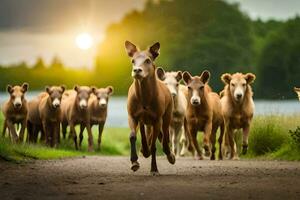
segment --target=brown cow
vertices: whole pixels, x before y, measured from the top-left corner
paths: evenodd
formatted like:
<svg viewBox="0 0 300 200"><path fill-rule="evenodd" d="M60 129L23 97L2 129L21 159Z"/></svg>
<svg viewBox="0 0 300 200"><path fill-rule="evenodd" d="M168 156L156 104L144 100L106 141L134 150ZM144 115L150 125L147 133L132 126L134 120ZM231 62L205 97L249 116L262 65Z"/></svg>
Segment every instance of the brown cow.
<svg viewBox="0 0 300 200"><path fill-rule="evenodd" d="M61 111L60 107L61 103L62 95L65 90L65 86L54 86L50 87L46 86L46 92L42 92L38 97L30 101L28 104L29 109L28 114L28 123L27 121L29 141L37 143L37 141L39 130L42 133L41 140L45 140L46 144L52 147L57 146L59 141L60 119Z"/></svg>
<svg viewBox="0 0 300 200"><path fill-rule="evenodd" d="M59 141L60 133L61 111L60 107L61 103L62 96L65 90L65 86L55 86L51 87L46 87L46 89L47 95L43 98L42 98L40 103L39 106L39 112L46 141L46 144L51 146L52 147L57 145Z"/></svg>
<svg viewBox="0 0 300 200"><path fill-rule="evenodd" d="M92 93L91 95L88 103L88 107L90 115L90 121L91 127L94 125L98 125L98 150L100 150L101 141L103 129L106 121L107 116L107 112L109 97L112 95L113 91L113 86L109 86L105 88L100 88L92 87ZM80 125L80 146L83 139L83 135L84 127Z"/></svg>
<svg viewBox="0 0 300 200"><path fill-rule="evenodd" d="M250 130L250 126L253 116L254 112L254 108L253 93L250 84L254 82L255 78L256 78L254 74L250 73L244 74L240 73L230 74L226 73L221 76L221 80L224 82L225 86L222 99L221 99L222 109L225 121L225 142L229 142L230 150L230 159L238 159L238 157L234 140L234 131L237 129L243 129L243 148L242 153L245 154L247 153L248 145L248 139ZM225 145L228 146L228 144Z"/></svg>
<svg viewBox="0 0 300 200"><path fill-rule="evenodd" d="M163 150L171 164L175 164L175 155L170 151L169 142L169 128L171 120L173 107L172 96L165 84L156 77L156 68L154 61L159 54L160 44L156 43L146 50L140 51L135 45L128 41L125 42L125 47L129 57L131 57L132 67L132 72L131 74L134 79L134 81L130 87L128 93L128 101L127 105L129 126L131 130L130 137L132 170L135 171L139 169L138 157L136 150L136 137L138 124L140 128L142 144L142 152L145 158L150 156L149 148L145 132L145 124L148 130L152 132L148 135L150 143L150 148L152 157L151 164L151 175L159 175L156 162L156 141L159 135L162 134L162 138Z"/></svg>
<svg viewBox="0 0 300 200"><path fill-rule="evenodd" d="M28 89L28 84L24 82L22 86L17 86L19 85L14 86L8 85L7 87L7 91L10 95L10 96L9 100L4 103L2 109L4 116L3 135L5 135L5 131L7 127L8 128L10 135L14 142L23 142L24 134L26 127L27 113L28 111L27 102L25 98L25 93L26 93ZM19 133L19 137L18 138L17 132L15 128L15 124L19 125L20 124L21 124L21 128Z"/></svg>
<svg viewBox="0 0 300 200"><path fill-rule="evenodd" d="M39 104L42 98L43 98L48 95L47 94L46 92L43 92L39 94L39 95L28 102L28 107L27 126L27 140L28 142L37 143L38 136L39 132L41 132L41 136L40 141L44 141L45 139L45 135L43 130L42 123L40 116L39 109Z"/></svg>
<svg viewBox="0 0 300 200"><path fill-rule="evenodd" d="M70 128L70 133L74 140L75 148L77 151L78 149L77 134L75 128L76 125L80 125L84 128L87 128L88 136L88 141L89 145L88 147L88 151L93 151L93 137L91 129L90 118L90 116L88 108L88 103L90 96L92 92L91 88L87 86L75 86L74 89L77 92L74 94L71 93L67 95L62 99L61 107L62 111L61 117L62 115L62 128L64 139L66 133L66 129L69 124Z"/></svg>
<svg viewBox="0 0 300 200"><path fill-rule="evenodd" d="M186 115L188 134L191 138L194 148L196 151L196 159L203 159L201 148L200 150L197 140L197 131L204 131L203 145L207 156L210 155L210 160L215 160L215 150L216 134L219 127L221 128L220 135L218 140L219 144L219 159L222 160L222 153L221 149L224 131L224 118L223 120L221 105L219 95L211 91L211 88L207 85L210 77L210 73L205 70L200 76L196 76L192 77L188 72L183 72L183 79L189 90L188 95L188 103ZM210 153L210 145L212 148Z"/></svg>

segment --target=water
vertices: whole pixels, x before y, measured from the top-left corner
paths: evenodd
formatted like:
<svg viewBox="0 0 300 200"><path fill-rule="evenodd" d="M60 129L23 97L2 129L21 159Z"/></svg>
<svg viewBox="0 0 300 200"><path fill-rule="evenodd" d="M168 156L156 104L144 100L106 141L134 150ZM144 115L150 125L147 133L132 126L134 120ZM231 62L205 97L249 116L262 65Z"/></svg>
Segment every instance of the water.
<svg viewBox="0 0 300 200"><path fill-rule="evenodd" d="M256 108L255 111L255 115L293 115L300 114L300 101L296 100L256 100L255 103ZM127 118L127 97L111 97L108 107L108 116L106 126L111 127L128 127ZM9 97L8 93L0 93L0 105ZM29 92L26 96L28 100L29 100L36 96L39 92Z"/></svg>

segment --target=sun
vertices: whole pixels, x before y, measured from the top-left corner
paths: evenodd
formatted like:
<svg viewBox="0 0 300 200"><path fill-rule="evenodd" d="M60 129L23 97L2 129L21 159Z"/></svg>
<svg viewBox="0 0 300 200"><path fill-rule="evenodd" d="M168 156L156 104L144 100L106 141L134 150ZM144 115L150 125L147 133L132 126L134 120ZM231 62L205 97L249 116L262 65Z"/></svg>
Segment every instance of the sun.
<svg viewBox="0 0 300 200"><path fill-rule="evenodd" d="M83 50L86 50L92 47L93 43L93 39L91 35L90 34L85 32L86 33L81 33L76 36L76 41L75 39L76 44L78 47L79 48Z"/></svg>

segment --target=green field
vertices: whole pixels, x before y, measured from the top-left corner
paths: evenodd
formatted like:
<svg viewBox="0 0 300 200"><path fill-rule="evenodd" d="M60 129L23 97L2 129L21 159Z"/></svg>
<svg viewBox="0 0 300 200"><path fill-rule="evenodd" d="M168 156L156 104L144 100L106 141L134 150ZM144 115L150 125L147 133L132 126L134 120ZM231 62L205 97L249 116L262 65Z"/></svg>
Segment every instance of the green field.
<svg viewBox="0 0 300 200"><path fill-rule="evenodd" d="M57 159L69 157L97 155L129 155L130 148L128 139L129 133L129 128L105 128L103 134L101 151L97 150L94 152L87 152L87 135L85 132L83 143L83 149L75 152L72 140L62 140L58 148L54 149L48 148L41 144L12 144L7 137L5 138L0 137L0 159L10 161L17 162L36 159ZM249 153L241 158L256 159L300 160L300 137L299 130L292 138L290 130L294 131L300 123L300 116L291 116L287 117L281 116L271 116L265 117L259 116L254 119L249 140ZM97 131L95 127L93 130L94 136L94 144L97 145ZM0 119L0 127L2 131L3 117L1 114ZM158 145L158 154L162 156L161 145ZM241 135L240 133L236 135L239 142L241 142ZM199 140L201 141L202 134L199 134ZM138 149L140 145L138 137Z"/></svg>

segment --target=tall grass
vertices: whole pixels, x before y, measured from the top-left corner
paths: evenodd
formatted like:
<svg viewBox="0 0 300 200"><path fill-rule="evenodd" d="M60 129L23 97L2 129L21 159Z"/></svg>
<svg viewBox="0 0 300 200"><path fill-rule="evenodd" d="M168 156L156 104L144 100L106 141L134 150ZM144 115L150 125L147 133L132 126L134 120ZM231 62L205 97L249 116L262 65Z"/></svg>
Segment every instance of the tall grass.
<svg viewBox="0 0 300 200"><path fill-rule="evenodd" d="M254 119L251 129L249 140L249 153L248 157L262 156L265 158L272 159L295 160L300 160L300 153L299 148L296 148L296 143L293 139L290 133L291 130L295 130L300 124L300 116L259 116Z"/></svg>
<svg viewBox="0 0 300 200"><path fill-rule="evenodd" d="M78 156L91 155L129 155L130 147L128 136L129 136L129 128L105 128L102 137L102 142L101 151L97 150L91 153L87 152L87 134L85 131L82 149L79 151L75 151L73 141L71 140L61 140L61 143L58 148L54 149L45 146L41 144L13 144L6 138L0 137L0 159L19 162L20 161L30 159L55 159ZM300 116L256 116L253 121L249 139L249 150L247 155L241 157L250 158L276 159L293 160L300 160L300 144L293 138L289 132L291 130L295 130L300 124ZM97 144L98 132L95 126L93 130L95 149ZM236 138L240 147L242 138L242 133L237 133ZM157 142L158 155L162 155L161 145ZM2 130L3 120L3 116L0 114L0 130ZM202 141L203 133L198 133L198 141ZM138 150L140 147L140 138L137 139Z"/></svg>

